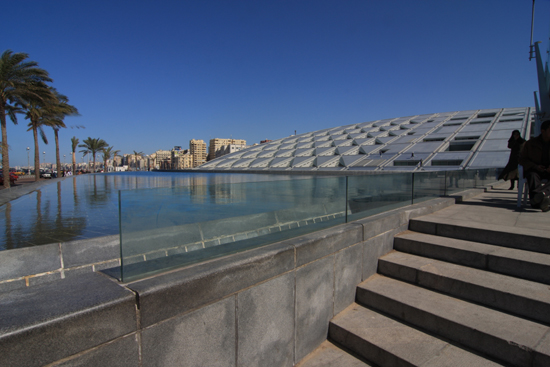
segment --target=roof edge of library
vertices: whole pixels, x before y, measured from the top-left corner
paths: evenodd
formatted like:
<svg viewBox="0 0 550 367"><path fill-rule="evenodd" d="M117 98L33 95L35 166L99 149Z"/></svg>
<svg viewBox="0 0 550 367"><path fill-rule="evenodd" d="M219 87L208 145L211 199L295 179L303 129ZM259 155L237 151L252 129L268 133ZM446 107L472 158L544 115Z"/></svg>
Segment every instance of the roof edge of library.
<svg viewBox="0 0 550 367"><path fill-rule="evenodd" d="M509 158L508 140L514 130L519 130L522 136L528 138L535 120L535 109L531 107L446 112L386 119L340 126L287 137L251 147L213 160L199 167L199 170L255 171L290 170L302 171L307 170L327 171L342 170L386 171L445 170L475 168L504 167Z"/></svg>

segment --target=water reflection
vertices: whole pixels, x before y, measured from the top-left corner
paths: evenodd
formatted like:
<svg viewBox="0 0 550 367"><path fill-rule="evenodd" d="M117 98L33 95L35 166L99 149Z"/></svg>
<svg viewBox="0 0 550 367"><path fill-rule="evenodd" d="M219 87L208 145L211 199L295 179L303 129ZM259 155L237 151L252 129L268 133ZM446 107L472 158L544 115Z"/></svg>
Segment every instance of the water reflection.
<svg viewBox="0 0 550 367"><path fill-rule="evenodd" d="M117 173L73 176L42 187L38 190L10 202L0 207L0 234L0 250L19 248L110 235L119 233L118 202L118 190L128 190L158 188L162 187L188 191L193 204L213 203L218 204L243 200L247 193L223 184L260 181L288 180L298 176L272 175L181 173L166 173L140 172L134 173L123 172Z"/></svg>

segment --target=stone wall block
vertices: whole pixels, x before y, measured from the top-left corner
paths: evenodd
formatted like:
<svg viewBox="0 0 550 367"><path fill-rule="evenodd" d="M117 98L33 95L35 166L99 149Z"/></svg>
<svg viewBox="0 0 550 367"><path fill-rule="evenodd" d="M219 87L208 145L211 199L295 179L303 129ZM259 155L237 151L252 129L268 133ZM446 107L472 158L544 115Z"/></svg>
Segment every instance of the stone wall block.
<svg viewBox="0 0 550 367"><path fill-rule="evenodd" d="M298 267L334 253L346 247L362 242L363 238L363 230L361 225L357 223L350 223L340 225L305 235L300 237L285 241L283 242L295 244L296 249L296 266Z"/></svg>
<svg viewBox="0 0 550 367"><path fill-rule="evenodd" d="M406 216L407 221L411 219L430 214L450 206L455 204L455 199L451 198L436 198L425 202L419 203L412 205L409 210L405 210Z"/></svg>
<svg viewBox="0 0 550 367"><path fill-rule="evenodd" d="M153 366L158 367L170 367L174 366L189 367L199 366L218 367L228 367L235 366L236 321L235 316L235 297L232 296L179 317L172 318L142 330L142 359L143 367Z"/></svg>
<svg viewBox="0 0 550 367"><path fill-rule="evenodd" d="M296 329L295 362L298 362L315 349L327 338L329 321L333 316L333 307L334 261L334 256L330 256L311 263L296 270Z"/></svg>
<svg viewBox="0 0 550 367"><path fill-rule="evenodd" d="M119 337L136 331L137 327L134 294L98 273L90 273L83 276L21 289L0 295L0 347L1 363L7 366L41 366L102 344Z"/></svg>
<svg viewBox="0 0 550 367"><path fill-rule="evenodd" d="M61 262L59 254L59 243L46 245L38 246L2 251L2 256L0 256L0 281L18 278L20 277L53 271L61 268Z"/></svg>
<svg viewBox="0 0 550 367"><path fill-rule="evenodd" d="M142 280L131 283L127 286L139 294L142 326L147 326L215 301L248 287L294 269L294 250L292 246L281 244L273 244L202 263Z"/></svg>
<svg viewBox="0 0 550 367"><path fill-rule="evenodd" d="M294 299L294 272L290 272L281 276L246 290L238 294L237 310L238 320L238 366L247 367L258 367L271 366L290 367L294 365L294 314L295 310Z"/></svg>
<svg viewBox="0 0 550 367"><path fill-rule="evenodd" d="M396 210L387 213L383 213L369 218L357 221L357 222L362 224L364 227L364 239L366 240L386 232L393 229L400 227L408 222L408 217L404 210Z"/></svg>
<svg viewBox="0 0 550 367"><path fill-rule="evenodd" d="M334 315L339 313L355 301L356 286L362 281L362 276L363 244L360 243L343 250L335 254L335 275L334 298Z"/></svg>
<svg viewBox="0 0 550 367"><path fill-rule="evenodd" d="M398 233L402 231L402 228L394 229L383 233L375 237L369 239L363 243L364 250L363 251L363 272L362 276L364 280L373 275L376 274L378 265L378 258L392 251L393 247L393 237Z"/></svg>
<svg viewBox="0 0 550 367"><path fill-rule="evenodd" d="M133 333L102 345L98 348L95 348L83 353L77 355L73 358L66 359L61 362L52 364L52 367L79 367L98 366L121 367L132 367L139 366L139 355L137 335Z"/></svg>

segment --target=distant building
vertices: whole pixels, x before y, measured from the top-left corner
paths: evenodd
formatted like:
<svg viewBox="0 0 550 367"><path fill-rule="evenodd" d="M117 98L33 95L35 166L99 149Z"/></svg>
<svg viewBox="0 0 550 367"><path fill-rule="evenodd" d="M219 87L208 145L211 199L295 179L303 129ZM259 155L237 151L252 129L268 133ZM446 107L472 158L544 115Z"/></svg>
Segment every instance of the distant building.
<svg viewBox="0 0 550 367"><path fill-rule="evenodd" d="M191 155L193 158L193 167L196 167L201 165L205 163L206 161L207 156L207 152L206 143L202 140L198 140L192 139L189 144L190 148L189 150Z"/></svg>
<svg viewBox="0 0 550 367"><path fill-rule="evenodd" d="M167 170L171 169L171 165L172 165L171 161L172 155L171 151L167 150L157 150L155 153L156 157L155 158L155 165L154 163L155 168L163 170Z"/></svg>
<svg viewBox="0 0 550 367"><path fill-rule="evenodd" d="M173 150L172 153L172 169L184 169L193 168L193 157L190 153L189 150Z"/></svg>
<svg viewBox="0 0 550 367"><path fill-rule="evenodd" d="M238 139L224 139L216 138L210 140L209 144L209 148L208 161L224 155L246 148L246 140Z"/></svg>

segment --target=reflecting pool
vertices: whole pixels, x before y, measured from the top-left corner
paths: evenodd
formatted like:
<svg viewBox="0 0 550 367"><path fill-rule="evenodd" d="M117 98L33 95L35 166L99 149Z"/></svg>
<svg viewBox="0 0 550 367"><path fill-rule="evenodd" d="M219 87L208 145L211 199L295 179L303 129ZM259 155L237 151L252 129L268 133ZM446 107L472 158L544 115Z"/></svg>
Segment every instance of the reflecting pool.
<svg viewBox="0 0 550 367"><path fill-rule="evenodd" d="M168 172L119 172L104 174L90 174L68 177L44 186L29 194L23 196L0 207L0 233L4 234L0 239L0 250L11 249L118 234L119 230L118 194L119 190L131 190L152 188L190 186L195 187L218 184L248 182L284 180L300 178L300 176L222 173Z"/></svg>

